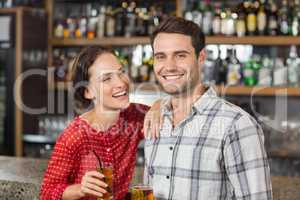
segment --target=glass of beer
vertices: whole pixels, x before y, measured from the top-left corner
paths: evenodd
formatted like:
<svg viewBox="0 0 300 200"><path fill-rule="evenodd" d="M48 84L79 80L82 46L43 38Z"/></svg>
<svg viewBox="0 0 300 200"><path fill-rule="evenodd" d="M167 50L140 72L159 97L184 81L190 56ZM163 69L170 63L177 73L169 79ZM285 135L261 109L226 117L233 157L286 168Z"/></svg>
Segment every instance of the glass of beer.
<svg viewBox="0 0 300 200"><path fill-rule="evenodd" d="M148 185L136 185L138 186L133 186L130 190L130 199L133 200L154 200L154 196L152 187Z"/></svg>
<svg viewBox="0 0 300 200"><path fill-rule="evenodd" d="M106 189L107 193L104 194L103 197L97 199L100 200L112 200L113 198L113 169L112 165L108 165L104 164L102 165L104 166L97 168L97 171L103 174L104 176L104 182L108 185Z"/></svg>
<svg viewBox="0 0 300 200"><path fill-rule="evenodd" d="M102 195L104 196L97 199L98 200L112 200L113 198L113 168L112 164L108 163L106 163L102 162L100 158L94 150L92 151L96 158L98 162L96 168L97 171L104 175L103 181L108 185L105 189L108 192Z"/></svg>

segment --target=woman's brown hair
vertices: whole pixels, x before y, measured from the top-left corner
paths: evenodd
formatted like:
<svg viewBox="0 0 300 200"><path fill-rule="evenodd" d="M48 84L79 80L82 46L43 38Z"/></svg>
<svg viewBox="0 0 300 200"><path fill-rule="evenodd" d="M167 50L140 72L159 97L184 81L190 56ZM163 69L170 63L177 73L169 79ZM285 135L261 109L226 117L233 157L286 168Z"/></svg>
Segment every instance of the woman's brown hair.
<svg viewBox="0 0 300 200"><path fill-rule="evenodd" d="M105 53L110 53L114 55L115 55L114 51L111 48L99 46L90 46L88 47L83 49L77 56L72 67L72 77L74 92L74 100L75 105L74 105L76 110L80 109L80 110L89 108L92 104L92 100L85 98L85 93L86 87L88 84L90 76L89 71L89 69L93 64L97 58L99 56Z"/></svg>

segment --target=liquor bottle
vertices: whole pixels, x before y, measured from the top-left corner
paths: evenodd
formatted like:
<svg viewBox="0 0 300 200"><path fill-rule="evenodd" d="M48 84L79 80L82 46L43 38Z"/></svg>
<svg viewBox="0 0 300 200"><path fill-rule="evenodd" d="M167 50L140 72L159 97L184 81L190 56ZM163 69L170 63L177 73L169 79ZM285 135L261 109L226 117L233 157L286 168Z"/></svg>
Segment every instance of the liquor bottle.
<svg viewBox="0 0 300 200"><path fill-rule="evenodd" d="M54 37L59 38L63 38L64 36L64 22L63 17L61 14L57 20L55 20L54 31Z"/></svg>
<svg viewBox="0 0 300 200"><path fill-rule="evenodd" d="M245 36L246 34L246 20L245 22L246 14L244 8L242 4L241 3L238 7L238 8L237 12L238 16L236 24L236 35L240 37Z"/></svg>
<svg viewBox="0 0 300 200"><path fill-rule="evenodd" d="M150 6L148 15L149 15L148 23L147 28L148 35L151 35L153 32L155 28L159 23L159 18L157 14L156 8L154 6Z"/></svg>
<svg viewBox="0 0 300 200"><path fill-rule="evenodd" d="M189 21L193 21L193 15L191 10L186 10L184 13L184 19L188 20Z"/></svg>
<svg viewBox="0 0 300 200"><path fill-rule="evenodd" d="M229 56L230 54L228 66L227 79L227 85L238 85L240 84L241 74L241 65L237 58L236 57L235 49L234 48L230 51Z"/></svg>
<svg viewBox="0 0 300 200"><path fill-rule="evenodd" d="M235 26L235 22L237 18L237 14L235 13L233 13L229 10L231 9L226 9L226 15L224 24L225 28L225 35L230 36L234 35L236 31L235 28L236 28Z"/></svg>
<svg viewBox="0 0 300 200"><path fill-rule="evenodd" d="M203 8L204 10L204 6L202 1L199 1L198 5L197 7L196 1L194 4L192 14L192 21L198 25L198 26L202 28L203 19L204 15Z"/></svg>
<svg viewBox="0 0 300 200"><path fill-rule="evenodd" d="M136 22L136 26L135 31L137 36L146 36L147 34L147 23L148 17L147 8L136 8L137 17Z"/></svg>
<svg viewBox="0 0 300 200"><path fill-rule="evenodd" d="M254 3L253 3L249 1L245 1L244 4L245 9L247 13L246 22L247 30L247 34L250 35L254 35L256 34L257 22L256 18L255 7Z"/></svg>
<svg viewBox="0 0 300 200"><path fill-rule="evenodd" d="M139 82L145 82L149 81L150 77L149 74L150 76L149 70L148 59L146 59L144 53L143 55L143 59L142 64L139 68Z"/></svg>
<svg viewBox="0 0 300 200"><path fill-rule="evenodd" d="M299 31L300 27L299 23L300 21L300 2L299 0L295 0L294 2L293 17L292 22L291 33L294 37L295 36L299 35Z"/></svg>
<svg viewBox="0 0 300 200"><path fill-rule="evenodd" d="M105 22L106 18L104 17L106 17L105 12L106 14L106 8L105 6L101 6L99 12L97 23L97 37L100 38L104 37L105 35Z"/></svg>
<svg viewBox="0 0 300 200"><path fill-rule="evenodd" d="M212 31L213 35L219 35L221 32L221 15L220 17L221 12L220 5L216 4L218 5L215 5L215 9L213 10L215 10L214 15L212 22Z"/></svg>
<svg viewBox="0 0 300 200"><path fill-rule="evenodd" d="M135 2L131 2L127 9L126 18L125 36L126 37L130 37L134 35L135 35L136 22L136 18L135 11L136 6Z"/></svg>
<svg viewBox="0 0 300 200"><path fill-rule="evenodd" d="M287 0L283 0L282 3L282 5L279 11L279 25L280 33L283 35L288 35L289 33L288 15L288 9Z"/></svg>
<svg viewBox="0 0 300 200"><path fill-rule="evenodd" d="M116 55L119 61L123 67L123 68L128 75L129 71L129 68L128 55L126 55L124 48L122 52L122 50L118 51L118 50L115 51L115 55Z"/></svg>
<svg viewBox="0 0 300 200"><path fill-rule="evenodd" d="M278 27L277 18L278 20L277 8L276 4L272 1L274 0L269 0L270 10L271 8L270 13L268 19L268 34L271 35L277 35L278 33Z"/></svg>
<svg viewBox="0 0 300 200"><path fill-rule="evenodd" d="M149 81L155 83L153 82L157 82L154 71L153 67L154 61L153 57L151 57L148 61L149 68L150 70Z"/></svg>
<svg viewBox="0 0 300 200"><path fill-rule="evenodd" d="M254 66L256 61L252 58L250 59L244 64L243 71L243 81L244 85L248 86L252 86L256 85L257 81L257 79L255 75L255 71Z"/></svg>
<svg viewBox="0 0 300 200"><path fill-rule="evenodd" d="M221 52L219 48L219 50L218 57L216 61L216 66L217 66L215 71L215 75L216 79L215 77L216 83L218 85L226 85L227 81L227 75L228 67L227 69L228 63L228 58L222 59L221 56Z"/></svg>
<svg viewBox="0 0 300 200"><path fill-rule="evenodd" d="M3 6L4 4L4 8L9 8L13 7L13 0L8 0L4 1Z"/></svg>
<svg viewBox="0 0 300 200"><path fill-rule="evenodd" d="M265 86L271 86L272 84L272 71L273 65L272 61L269 57L265 55L262 59L262 66L259 70L258 75L258 85Z"/></svg>
<svg viewBox="0 0 300 200"><path fill-rule="evenodd" d="M85 11L87 10L84 9L80 12L82 12L81 18L80 16L77 20L77 26L75 32L75 37L78 38L85 37L83 38L87 37L87 20L86 15L87 15Z"/></svg>
<svg viewBox="0 0 300 200"><path fill-rule="evenodd" d="M98 19L97 15L98 15L97 11L94 6L91 3L87 5L88 24L87 27L87 38L90 39L94 39L96 35L96 31Z"/></svg>
<svg viewBox="0 0 300 200"><path fill-rule="evenodd" d="M67 24L69 31L69 38L73 38L75 37L75 33L77 24L76 21L75 16L71 15L71 16L67 18Z"/></svg>
<svg viewBox="0 0 300 200"><path fill-rule="evenodd" d="M221 33L222 35L226 35L227 31L227 17L224 4L221 4L221 11L220 15L221 19Z"/></svg>
<svg viewBox="0 0 300 200"><path fill-rule="evenodd" d="M295 45L291 45L289 56L286 61L288 69L288 82L290 86L299 86L299 81L300 59L297 54L297 49Z"/></svg>
<svg viewBox="0 0 300 200"><path fill-rule="evenodd" d="M279 58L275 58L274 68L273 75L273 85L276 86L287 86L288 80L287 75L288 77L288 72L287 68L284 64L283 59Z"/></svg>
<svg viewBox="0 0 300 200"><path fill-rule="evenodd" d="M264 7L265 2L264 1L266 0L261 0L260 3L258 10L257 17L257 24L258 34L260 35L264 35L266 34L267 22L267 16L266 11Z"/></svg>
<svg viewBox="0 0 300 200"><path fill-rule="evenodd" d="M66 18L63 22L63 38L69 38L70 36L70 34L68 26L67 20Z"/></svg>
<svg viewBox="0 0 300 200"><path fill-rule="evenodd" d="M207 57L204 63L203 70L203 75L202 79L204 84L209 85L215 84L214 73L215 75L215 64L213 57L213 52L209 50L207 50L206 53L207 53Z"/></svg>
<svg viewBox="0 0 300 200"><path fill-rule="evenodd" d="M118 36L123 36L125 35L126 19L126 11L128 7L128 3L123 1L121 7L116 9L115 14L115 35Z"/></svg>
<svg viewBox="0 0 300 200"><path fill-rule="evenodd" d="M86 17L82 16L84 17L81 17L80 22L80 29L82 37L87 37L87 21Z"/></svg>
<svg viewBox="0 0 300 200"><path fill-rule="evenodd" d="M106 36L111 37L115 36L115 20L112 6L108 6L106 9L106 17L105 15L106 21L105 28L106 32Z"/></svg>
<svg viewBox="0 0 300 200"><path fill-rule="evenodd" d="M212 23L213 15L212 8L211 8L209 0L205 0L205 2L203 10L203 17L202 26L202 30L205 35L211 35L212 29Z"/></svg>

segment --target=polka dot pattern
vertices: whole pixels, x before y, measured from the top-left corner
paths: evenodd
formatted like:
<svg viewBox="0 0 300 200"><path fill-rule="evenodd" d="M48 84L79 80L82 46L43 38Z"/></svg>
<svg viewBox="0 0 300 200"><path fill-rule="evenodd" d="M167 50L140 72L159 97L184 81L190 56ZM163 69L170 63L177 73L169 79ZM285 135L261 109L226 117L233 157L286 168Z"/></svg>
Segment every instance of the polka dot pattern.
<svg viewBox="0 0 300 200"><path fill-rule="evenodd" d="M144 116L149 107L139 104L132 104L122 111L117 122L104 132L98 131L87 122L80 117L76 117L61 134L57 141L47 168L42 185L39 197L43 200L57 200L61 199L64 190L70 185L80 183L83 175L88 171L96 169L99 164L97 157L98 156L104 164L109 164L113 166L114 186L113 185L114 200L123 200L128 189L134 171L135 165L137 147L139 142L143 137L142 129ZM97 198L87 197L81 199L90 200Z"/></svg>

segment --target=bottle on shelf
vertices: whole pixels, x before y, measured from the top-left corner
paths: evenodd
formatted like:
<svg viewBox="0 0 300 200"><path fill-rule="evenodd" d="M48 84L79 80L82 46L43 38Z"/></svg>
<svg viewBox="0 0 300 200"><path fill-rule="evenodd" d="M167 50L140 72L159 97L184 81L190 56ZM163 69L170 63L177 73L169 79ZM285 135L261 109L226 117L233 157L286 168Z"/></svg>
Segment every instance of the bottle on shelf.
<svg viewBox="0 0 300 200"><path fill-rule="evenodd" d="M54 37L59 38L64 38L64 22L62 14L58 19L54 20L55 21L54 28Z"/></svg>
<svg viewBox="0 0 300 200"><path fill-rule="evenodd" d="M243 81L244 85L248 86L252 86L256 85L257 81L256 74L255 75L255 70L254 66L256 61L252 58L250 59L244 64L243 69Z"/></svg>
<svg viewBox="0 0 300 200"><path fill-rule="evenodd" d="M128 7L128 3L126 2L122 2L121 7L115 9L115 35L118 36L123 36L125 34L126 20L126 11Z"/></svg>
<svg viewBox="0 0 300 200"><path fill-rule="evenodd" d="M215 72L213 72L217 69L215 69L216 65L215 65L216 63L213 58L213 52L208 50L206 52L207 56L205 62L204 61L203 71L203 75L202 79L204 84L208 85L212 85L215 84L215 80L216 80L214 76Z"/></svg>
<svg viewBox="0 0 300 200"><path fill-rule="evenodd" d="M83 16L79 17L77 24L77 26L75 32L75 37L78 38L86 38L87 36L87 17L86 19L85 15L81 15Z"/></svg>
<svg viewBox="0 0 300 200"><path fill-rule="evenodd" d="M227 36L231 36L235 34L236 30L235 31L236 26L235 28L235 22L237 18L237 14L236 13L232 13L230 9L226 9L226 12L225 17L222 22L223 22L222 25L221 31L222 29L223 31L222 33Z"/></svg>
<svg viewBox="0 0 300 200"><path fill-rule="evenodd" d="M194 2L194 7L192 13L191 11L192 17L192 21L198 25L198 26L202 28L203 24L202 26L204 14L204 6L202 1L199 1L198 4L198 6L196 2Z"/></svg>
<svg viewBox="0 0 300 200"><path fill-rule="evenodd" d="M273 77L273 85L276 86L287 86L288 82L288 71L286 66L285 66L282 58L275 58L274 66Z"/></svg>
<svg viewBox="0 0 300 200"><path fill-rule="evenodd" d="M215 74L216 84L219 85L225 85L227 84L227 80L228 64L228 58L222 59L221 56L221 51L219 48L218 53L218 57L215 65L218 66L215 70Z"/></svg>
<svg viewBox="0 0 300 200"><path fill-rule="evenodd" d="M259 69L258 74L258 85L263 86L271 86L272 84L272 74L273 70L272 68L273 66L272 61L269 57L265 55L262 59L262 67Z"/></svg>
<svg viewBox="0 0 300 200"><path fill-rule="evenodd" d="M157 14L156 8L154 6L150 6L148 15L149 15L148 23L147 27L147 31L148 35L151 35L154 31L155 27L158 26L159 22L159 18Z"/></svg>
<svg viewBox="0 0 300 200"><path fill-rule="evenodd" d="M264 6L265 2L265 0L261 0L259 6L257 14L257 24L258 34L260 35L264 35L266 34L267 22L267 14Z"/></svg>
<svg viewBox="0 0 300 200"><path fill-rule="evenodd" d="M268 34L273 36L278 34L278 26L277 19L278 21L278 16L277 12L278 12L276 4L272 1L274 0L269 0L270 11L269 14L268 19L268 23L267 30Z"/></svg>
<svg viewBox="0 0 300 200"><path fill-rule="evenodd" d="M147 9L145 8L136 8L137 17L136 22L135 35L140 36L147 36L147 22L149 17L148 16Z"/></svg>
<svg viewBox="0 0 300 200"><path fill-rule="evenodd" d="M254 35L256 34L257 24L257 20L256 16L257 18L255 11L255 4L249 1L245 1L244 4L245 9L247 13L246 22L247 30L247 34L250 35Z"/></svg>
<svg viewBox="0 0 300 200"><path fill-rule="evenodd" d="M295 36L299 35L300 23L299 25L300 21L300 2L299 0L295 0L294 3L293 13L292 20L291 31L291 35Z"/></svg>
<svg viewBox="0 0 300 200"><path fill-rule="evenodd" d="M288 19L289 21L288 17L289 19L288 12L289 12L288 9L287 0L283 0L282 3L281 8L279 10L279 16L278 14L279 20L279 24L280 34L284 35L288 35L289 33L289 24Z"/></svg>
<svg viewBox="0 0 300 200"><path fill-rule="evenodd" d="M145 53L143 53L142 65L139 68L139 82L146 82L150 80L150 76L149 76L150 74L148 62L148 60L145 56Z"/></svg>
<svg viewBox="0 0 300 200"><path fill-rule="evenodd" d="M228 52L230 52L229 55L228 72L227 73L227 85L238 85L240 84L241 74L241 65L239 61L236 56L235 49L233 48Z"/></svg>
<svg viewBox="0 0 300 200"><path fill-rule="evenodd" d="M220 15L221 19L221 33L222 35L226 35L227 29L227 17L225 8L224 4L221 4L221 11Z"/></svg>
<svg viewBox="0 0 300 200"><path fill-rule="evenodd" d="M239 4L237 11L238 17L236 23L236 35L239 37L245 36L246 34L246 20L245 22L246 15L243 5L244 4Z"/></svg>
<svg viewBox="0 0 300 200"><path fill-rule="evenodd" d="M87 39L94 39L96 36L96 32L98 17L97 17L98 15L97 10L93 4L89 3L87 6L88 21L87 30Z"/></svg>
<svg viewBox="0 0 300 200"><path fill-rule="evenodd" d="M105 12L106 14L106 8L105 6L101 6L99 12L97 23L97 37L99 38L103 38L105 35L105 23L106 17Z"/></svg>
<svg viewBox="0 0 300 200"><path fill-rule="evenodd" d="M125 36L126 37L130 37L134 35L135 35L136 21L137 17L135 13L136 6L135 2L131 2L128 7L127 9L126 18Z"/></svg>
<svg viewBox="0 0 300 200"><path fill-rule="evenodd" d="M107 37L111 37L115 36L115 19L112 6L108 6L106 9L106 22L105 26L106 34Z"/></svg>
<svg viewBox="0 0 300 200"><path fill-rule="evenodd" d="M219 3L218 5L217 3L214 9L215 10L214 12L214 16L212 22L212 33L213 35L217 35L221 34L221 15L220 17L221 11Z"/></svg>
<svg viewBox="0 0 300 200"><path fill-rule="evenodd" d="M288 70L288 84L291 86L299 86L299 81L300 63L300 58L299 58L297 53L297 49L295 45L292 45L290 49L289 56L286 61L287 66Z"/></svg>
<svg viewBox="0 0 300 200"><path fill-rule="evenodd" d="M205 2L203 10L203 15L202 26L202 30L205 35L211 35L212 29L213 12L211 7L210 4L210 0L205 0Z"/></svg>

